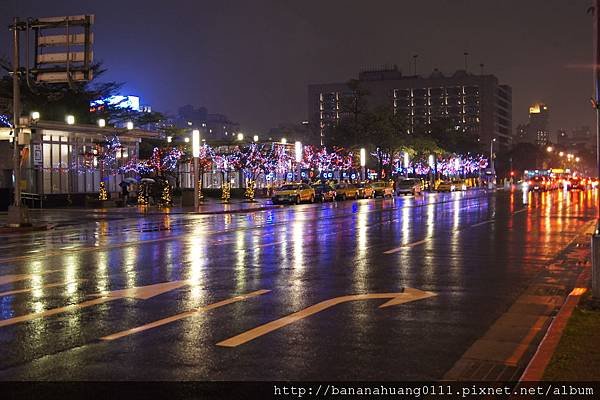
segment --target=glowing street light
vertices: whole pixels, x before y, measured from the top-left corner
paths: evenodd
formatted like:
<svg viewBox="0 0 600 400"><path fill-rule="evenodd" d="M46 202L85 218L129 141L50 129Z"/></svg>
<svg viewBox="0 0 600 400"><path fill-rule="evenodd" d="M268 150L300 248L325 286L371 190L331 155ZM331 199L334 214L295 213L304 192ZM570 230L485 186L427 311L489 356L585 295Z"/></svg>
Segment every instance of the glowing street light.
<svg viewBox="0 0 600 400"><path fill-rule="evenodd" d="M408 170L409 164L409 156L408 152L404 152L403 159L403 167Z"/></svg>
<svg viewBox="0 0 600 400"><path fill-rule="evenodd" d="M546 148L547 152L552 152L553 151L553 147L551 146L549 146Z"/></svg>
<svg viewBox="0 0 600 400"><path fill-rule="evenodd" d="M256 142L260 141L259 140L259 136L258 135L254 135L253 137L253 141Z"/></svg>
<svg viewBox="0 0 600 400"><path fill-rule="evenodd" d="M361 176L363 180L366 179L365 167L366 165L366 152L365 148L361 148L360 151L360 160L361 172Z"/></svg>
<svg viewBox="0 0 600 400"><path fill-rule="evenodd" d="M576 157L575 160L576 162L580 162L581 158L580 160L580 157Z"/></svg>
<svg viewBox="0 0 600 400"><path fill-rule="evenodd" d="M106 122L104 118L103 120L102 118L98 120L97 123L99 127L104 128L106 126Z"/></svg>
<svg viewBox="0 0 600 400"><path fill-rule="evenodd" d="M172 141L172 136L167 136L167 138L166 138L168 143L171 143Z"/></svg>
<svg viewBox="0 0 600 400"><path fill-rule="evenodd" d="M66 123L69 125L74 125L75 123L75 117L72 115L67 115L66 118Z"/></svg>
<svg viewBox="0 0 600 400"><path fill-rule="evenodd" d="M189 143L190 140L189 137L185 137L184 141L186 142L184 143Z"/></svg>
<svg viewBox="0 0 600 400"><path fill-rule="evenodd" d="M194 206L196 210L198 210L199 204L199 179L198 175L199 169L200 142L200 134L199 130L192 130L192 150L194 165Z"/></svg>
<svg viewBox="0 0 600 400"><path fill-rule="evenodd" d="M134 126L133 122L132 121L128 121L126 124L127 131L128 130L133 130Z"/></svg>
<svg viewBox="0 0 600 400"><path fill-rule="evenodd" d="M33 111L31 114L31 116L32 120L36 121L40 119L40 113L36 111Z"/></svg>
<svg viewBox="0 0 600 400"><path fill-rule="evenodd" d="M238 133L237 136L237 140L239 141L243 141L244 139L244 134L242 133Z"/></svg>
<svg viewBox="0 0 600 400"><path fill-rule="evenodd" d="M283 144L287 144L287 140L285 137L281 139L281 143Z"/></svg>
<svg viewBox="0 0 600 400"><path fill-rule="evenodd" d="M295 159L298 163L302 161L302 144L300 141L296 141L294 146L295 150Z"/></svg>
<svg viewBox="0 0 600 400"><path fill-rule="evenodd" d="M303 151L302 144L300 141L296 141L294 145L295 155L295 160L297 164L297 170L298 180L301 181L301 163L303 156Z"/></svg>

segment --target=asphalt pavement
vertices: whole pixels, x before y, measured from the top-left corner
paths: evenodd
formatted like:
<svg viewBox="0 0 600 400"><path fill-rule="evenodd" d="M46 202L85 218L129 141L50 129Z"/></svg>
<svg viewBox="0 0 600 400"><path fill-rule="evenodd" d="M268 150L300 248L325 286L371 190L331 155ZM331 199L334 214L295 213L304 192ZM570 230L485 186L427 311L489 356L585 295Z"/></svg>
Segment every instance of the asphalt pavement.
<svg viewBox="0 0 600 400"><path fill-rule="evenodd" d="M530 193L525 199L521 191L471 191L408 197L293 206L241 214L205 215L182 214L134 215L98 214L75 225L64 224L51 231L0 236L0 380L436 380L441 378L479 337L507 310L542 269L557 257L595 215L596 194L589 192ZM64 211L63 220L77 220L77 212Z"/></svg>

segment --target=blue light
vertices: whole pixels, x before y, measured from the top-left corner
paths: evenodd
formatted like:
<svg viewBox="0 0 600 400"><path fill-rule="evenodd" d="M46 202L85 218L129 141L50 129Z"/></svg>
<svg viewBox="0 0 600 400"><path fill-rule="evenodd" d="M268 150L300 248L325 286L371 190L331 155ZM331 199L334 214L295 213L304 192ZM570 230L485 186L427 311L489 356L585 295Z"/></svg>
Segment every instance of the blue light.
<svg viewBox="0 0 600 400"><path fill-rule="evenodd" d="M126 95L116 95L103 99L94 101L90 103L90 107L100 107L106 105L110 105L114 106L118 108L127 108L131 109L135 111L140 111L140 99L138 96Z"/></svg>

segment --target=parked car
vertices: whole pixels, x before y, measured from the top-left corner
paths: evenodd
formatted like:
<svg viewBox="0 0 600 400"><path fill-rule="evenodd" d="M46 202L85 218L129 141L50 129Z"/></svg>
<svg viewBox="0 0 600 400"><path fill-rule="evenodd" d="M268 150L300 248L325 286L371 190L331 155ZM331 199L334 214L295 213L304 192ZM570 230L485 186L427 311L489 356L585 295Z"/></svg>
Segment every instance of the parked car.
<svg viewBox="0 0 600 400"><path fill-rule="evenodd" d="M396 187L396 195L408 195L410 194L415 195L421 193L423 189L421 181L418 179L411 178L407 179L402 179L397 182Z"/></svg>
<svg viewBox="0 0 600 400"><path fill-rule="evenodd" d="M374 197L393 197L394 190L393 187L393 183L389 182L382 181L378 181L371 184L374 190Z"/></svg>
<svg viewBox="0 0 600 400"><path fill-rule="evenodd" d="M346 183L340 183L335 186L336 195L336 199L342 200L351 199L357 199L359 196L359 189L354 184Z"/></svg>
<svg viewBox="0 0 600 400"><path fill-rule="evenodd" d="M290 203L300 204L302 201L315 202L315 190L307 184L299 183L295 183L293 184L285 184L274 190L272 197L273 204Z"/></svg>
<svg viewBox="0 0 600 400"><path fill-rule="evenodd" d="M453 179L451 180L444 180L439 183L436 189L439 192L447 191L448 192L467 190L466 183L461 179Z"/></svg>
<svg viewBox="0 0 600 400"><path fill-rule="evenodd" d="M375 194L375 191L369 182L363 182L363 183L359 183L355 185L359 188L359 197L363 199L368 198L373 198Z"/></svg>
<svg viewBox="0 0 600 400"><path fill-rule="evenodd" d="M315 190L315 200L321 202L330 201L334 201L336 197L336 191L331 185L327 184L315 184L311 187Z"/></svg>

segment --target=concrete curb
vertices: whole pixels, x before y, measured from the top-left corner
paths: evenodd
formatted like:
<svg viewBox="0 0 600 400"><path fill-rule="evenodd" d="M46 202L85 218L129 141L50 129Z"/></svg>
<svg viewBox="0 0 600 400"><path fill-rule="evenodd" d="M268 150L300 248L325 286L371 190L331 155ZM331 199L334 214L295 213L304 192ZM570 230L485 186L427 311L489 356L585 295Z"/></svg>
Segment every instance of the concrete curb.
<svg viewBox="0 0 600 400"><path fill-rule="evenodd" d="M541 381L545 371L551 360L561 339L569 320L581 297L587 290L586 286L588 285L591 277L590 267L586 267L580 274L577 279L575 287L568 296L556 316L553 320L538 347L536 351L519 380L520 382Z"/></svg>
<svg viewBox="0 0 600 400"><path fill-rule="evenodd" d="M38 225L23 227L18 227L0 226L0 234L16 234L25 233L38 232L50 230L54 229L55 224L48 224L44 225Z"/></svg>

